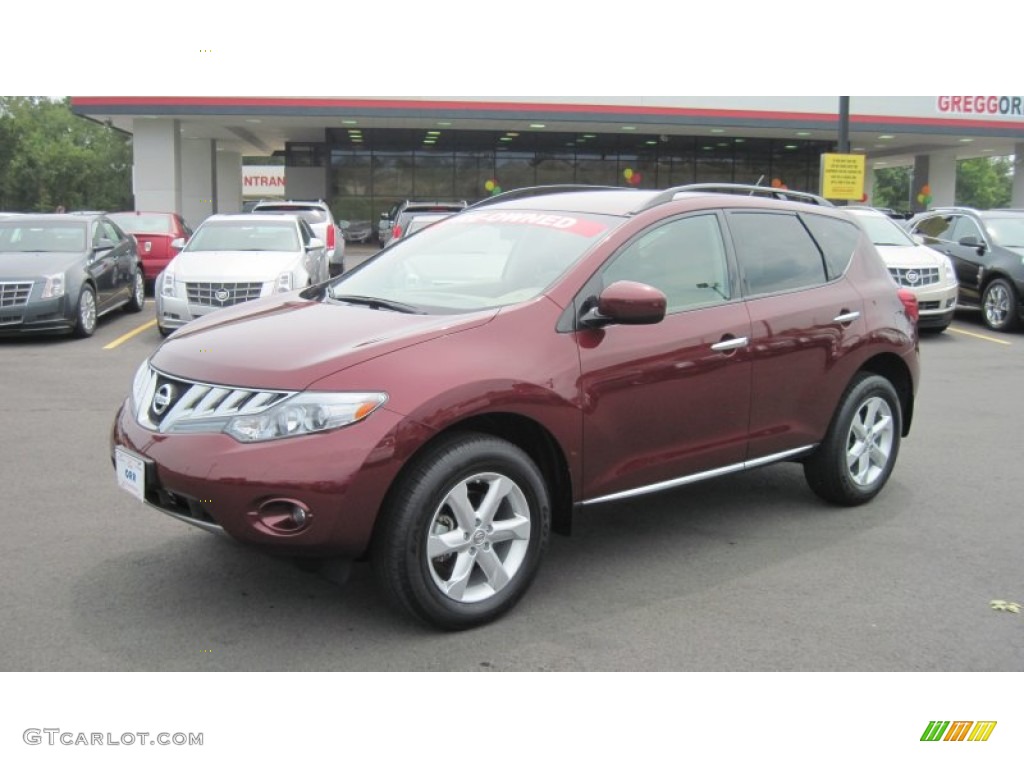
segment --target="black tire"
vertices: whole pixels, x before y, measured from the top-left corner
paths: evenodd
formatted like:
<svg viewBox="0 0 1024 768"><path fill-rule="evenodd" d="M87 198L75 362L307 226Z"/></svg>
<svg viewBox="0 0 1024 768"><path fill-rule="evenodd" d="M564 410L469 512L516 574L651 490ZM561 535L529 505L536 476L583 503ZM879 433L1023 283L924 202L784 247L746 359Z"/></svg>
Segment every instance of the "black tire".
<svg viewBox="0 0 1024 768"><path fill-rule="evenodd" d="M982 314L985 324L992 330L1002 332L1009 332L1015 330L1019 324L1018 306L1019 300L1014 287L1008 280L1001 278L995 278L985 287L982 298Z"/></svg>
<svg viewBox="0 0 1024 768"><path fill-rule="evenodd" d="M539 469L523 451L507 441L479 433L457 433L442 439L408 466L389 495L370 555L377 581L391 602L424 622L444 630L462 630L490 622L511 608L524 594L535 575L548 542L551 514L548 488ZM499 496L490 511L483 504L487 497ZM460 509L452 502L462 498L467 504Z"/></svg>
<svg viewBox="0 0 1024 768"><path fill-rule="evenodd" d="M73 329L73 335L79 338L85 338L94 335L97 323L97 309L95 292L89 284L83 284L79 295L79 299L76 308L76 323Z"/></svg>
<svg viewBox="0 0 1024 768"><path fill-rule="evenodd" d="M865 503L877 495L887 481L895 464L899 449L902 429L902 413L900 400L892 384L882 376L862 372L851 382L843 396L824 439L814 454L803 462L805 477L812 490L824 500L843 506L853 506Z"/></svg>
<svg viewBox="0 0 1024 768"><path fill-rule="evenodd" d="M157 325L158 331L162 337L167 337L172 333L174 329L169 329L159 325Z"/></svg>
<svg viewBox="0 0 1024 768"><path fill-rule="evenodd" d="M140 312L144 308L146 289L144 276L141 268L137 268L133 276L131 298L124 308L126 312L135 313Z"/></svg>

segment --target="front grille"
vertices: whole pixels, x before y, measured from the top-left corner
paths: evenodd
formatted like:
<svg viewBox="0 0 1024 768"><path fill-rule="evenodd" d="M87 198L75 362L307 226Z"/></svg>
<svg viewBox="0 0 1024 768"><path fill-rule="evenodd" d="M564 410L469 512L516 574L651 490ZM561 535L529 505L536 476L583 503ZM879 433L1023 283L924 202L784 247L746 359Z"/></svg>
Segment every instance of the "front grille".
<svg viewBox="0 0 1024 768"><path fill-rule="evenodd" d="M27 304L33 283L31 282L0 282L0 308L6 307L21 306Z"/></svg>
<svg viewBox="0 0 1024 768"><path fill-rule="evenodd" d="M899 286L913 288L934 284L940 282L940 272L938 267L908 268L892 268L888 269Z"/></svg>
<svg viewBox="0 0 1024 768"><path fill-rule="evenodd" d="M174 378L149 368L138 382L135 394L136 419L144 428L161 432L216 432L235 416L257 414L292 396L294 392L260 390L226 387Z"/></svg>
<svg viewBox="0 0 1024 768"><path fill-rule="evenodd" d="M23 319L21 315L0 315L0 325L11 325L21 323Z"/></svg>
<svg viewBox="0 0 1024 768"><path fill-rule="evenodd" d="M233 283L211 282L186 283L187 300L190 304L215 307L219 308L231 306L259 298L264 284L257 282Z"/></svg>

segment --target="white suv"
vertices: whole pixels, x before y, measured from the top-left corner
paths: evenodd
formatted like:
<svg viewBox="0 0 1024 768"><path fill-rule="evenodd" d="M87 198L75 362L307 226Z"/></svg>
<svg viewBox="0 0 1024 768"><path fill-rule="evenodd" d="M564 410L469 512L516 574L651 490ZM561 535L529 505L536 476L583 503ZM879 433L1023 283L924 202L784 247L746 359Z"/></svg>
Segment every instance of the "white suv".
<svg viewBox="0 0 1024 768"><path fill-rule="evenodd" d="M252 213L286 213L300 216L309 224L316 236L325 243L331 277L344 272L344 258L345 242L328 205L323 201L293 201L262 201L253 206Z"/></svg>
<svg viewBox="0 0 1024 768"><path fill-rule="evenodd" d="M915 239L883 212L872 208L851 206L844 209L860 223L882 257L898 286L910 289L918 299L919 311L918 327L922 330L943 332L952 321L957 302L958 284L954 268L949 258Z"/></svg>

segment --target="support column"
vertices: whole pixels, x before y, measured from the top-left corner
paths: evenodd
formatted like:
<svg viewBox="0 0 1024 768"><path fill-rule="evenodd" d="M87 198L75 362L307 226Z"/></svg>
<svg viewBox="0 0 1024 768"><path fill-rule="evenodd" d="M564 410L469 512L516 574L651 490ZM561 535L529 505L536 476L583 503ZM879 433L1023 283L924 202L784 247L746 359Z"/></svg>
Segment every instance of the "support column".
<svg viewBox="0 0 1024 768"><path fill-rule="evenodd" d="M918 201L917 197L925 185L929 186L932 199L929 207L950 206L955 204L957 158L953 155L935 153L928 155L916 156L913 174L913 211L923 211L926 206Z"/></svg>
<svg viewBox="0 0 1024 768"><path fill-rule="evenodd" d="M203 220L214 212L215 166L215 142L207 139L182 139L181 144L182 195L181 212L191 227L196 228Z"/></svg>
<svg viewBox="0 0 1024 768"><path fill-rule="evenodd" d="M218 213L239 213L242 208L242 156L240 152L216 151L216 185L215 208Z"/></svg>
<svg viewBox="0 0 1024 768"><path fill-rule="evenodd" d="M179 121L167 119L134 119L133 124L133 183L134 205L136 210L149 211L182 212L181 171L181 146Z"/></svg>
<svg viewBox="0 0 1024 768"><path fill-rule="evenodd" d="M1024 208L1024 143L1016 143L1014 147L1014 167L1011 200L1011 207L1016 208Z"/></svg>

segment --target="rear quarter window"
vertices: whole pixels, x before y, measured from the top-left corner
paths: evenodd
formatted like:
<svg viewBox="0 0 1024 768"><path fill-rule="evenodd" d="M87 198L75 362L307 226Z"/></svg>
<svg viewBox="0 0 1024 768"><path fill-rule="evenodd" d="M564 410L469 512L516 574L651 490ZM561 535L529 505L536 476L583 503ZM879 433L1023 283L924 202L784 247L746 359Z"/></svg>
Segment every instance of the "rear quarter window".
<svg viewBox="0 0 1024 768"><path fill-rule="evenodd" d="M828 279L835 279L844 274L850 262L860 236L860 230L855 224L830 217L810 214L800 216L821 250L825 260Z"/></svg>

